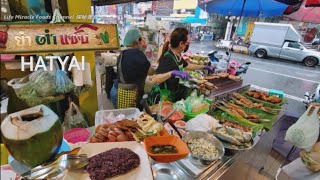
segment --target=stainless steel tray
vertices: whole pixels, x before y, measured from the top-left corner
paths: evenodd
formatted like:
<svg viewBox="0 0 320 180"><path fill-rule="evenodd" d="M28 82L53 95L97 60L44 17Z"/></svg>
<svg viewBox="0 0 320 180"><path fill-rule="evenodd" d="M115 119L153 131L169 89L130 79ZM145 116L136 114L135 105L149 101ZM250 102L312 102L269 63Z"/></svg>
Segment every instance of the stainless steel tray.
<svg viewBox="0 0 320 180"><path fill-rule="evenodd" d="M160 163L152 166L153 176L154 176L154 180L187 180L191 179L180 169L178 167L168 163Z"/></svg>

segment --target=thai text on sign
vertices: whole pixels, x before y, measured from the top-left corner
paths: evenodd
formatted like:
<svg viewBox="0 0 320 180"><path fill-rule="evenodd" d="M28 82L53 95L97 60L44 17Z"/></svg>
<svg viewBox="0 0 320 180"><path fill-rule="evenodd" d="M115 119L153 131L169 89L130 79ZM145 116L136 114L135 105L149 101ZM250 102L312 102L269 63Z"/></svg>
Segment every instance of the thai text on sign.
<svg viewBox="0 0 320 180"><path fill-rule="evenodd" d="M0 53L14 53L45 52L68 51L95 50L104 50L119 49L119 42L117 28L116 24L9 24L5 25L0 25Z"/></svg>

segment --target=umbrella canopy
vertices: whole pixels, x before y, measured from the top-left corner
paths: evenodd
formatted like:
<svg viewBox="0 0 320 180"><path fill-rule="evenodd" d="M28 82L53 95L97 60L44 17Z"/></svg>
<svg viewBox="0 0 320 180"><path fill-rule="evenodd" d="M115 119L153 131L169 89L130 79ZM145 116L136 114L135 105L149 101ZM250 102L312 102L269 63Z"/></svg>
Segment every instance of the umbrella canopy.
<svg viewBox="0 0 320 180"><path fill-rule="evenodd" d="M201 9L209 13L215 13L227 16L239 16L260 17L270 17L281 16L288 5L272 0L212 0L212 1L205 3L199 5Z"/></svg>
<svg viewBox="0 0 320 180"><path fill-rule="evenodd" d="M320 0L306 0L306 2L305 6L308 7L320 7Z"/></svg>
<svg viewBox="0 0 320 180"><path fill-rule="evenodd" d="M285 15L285 17L299 21L305 22L316 23L320 23L320 7L306 7L305 5L307 1L304 1L301 5L299 9L299 10L288 15Z"/></svg>
<svg viewBox="0 0 320 180"><path fill-rule="evenodd" d="M298 4L302 2L302 0L274 0L288 5L294 5Z"/></svg>
<svg viewBox="0 0 320 180"><path fill-rule="evenodd" d="M94 5L101 6L109 5L118 4L126 3L135 2L135 3L142 2L153 1L157 1L155 0L92 0L92 2Z"/></svg>

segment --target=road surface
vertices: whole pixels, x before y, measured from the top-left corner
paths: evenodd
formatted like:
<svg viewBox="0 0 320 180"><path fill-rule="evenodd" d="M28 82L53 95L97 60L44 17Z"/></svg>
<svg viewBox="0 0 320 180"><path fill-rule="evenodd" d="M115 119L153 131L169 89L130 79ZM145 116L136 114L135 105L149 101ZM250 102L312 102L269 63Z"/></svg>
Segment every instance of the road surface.
<svg viewBox="0 0 320 180"><path fill-rule="evenodd" d="M320 66L312 67L307 67L300 63L278 59L273 58L261 59L254 57L256 56L240 54L231 52L231 60L235 60L241 63L248 62L252 62L247 72L243 77L245 83L249 83L253 86L251 87L262 90L275 89L284 91L285 95L288 100L288 106L287 113L298 117L302 115L305 110L305 106L302 102L304 97L305 92L314 92L317 86L320 82ZM211 51L215 49L213 42L193 42L190 46L190 50L194 53L199 53L203 52L206 54ZM224 53L223 51L219 51L219 53Z"/></svg>

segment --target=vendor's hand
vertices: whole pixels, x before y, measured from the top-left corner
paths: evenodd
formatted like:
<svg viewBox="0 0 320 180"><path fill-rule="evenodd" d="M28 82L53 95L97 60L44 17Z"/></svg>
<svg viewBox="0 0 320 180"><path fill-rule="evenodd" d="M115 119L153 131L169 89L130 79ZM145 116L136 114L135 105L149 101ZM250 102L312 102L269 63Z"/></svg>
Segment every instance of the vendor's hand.
<svg viewBox="0 0 320 180"><path fill-rule="evenodd" d="M188 80L188 79L192 78L191 75L190 75L187 73L182 71L174 70L173 70L171 75L174 77L178 77L184 80Z"/></svg>
<svg viewBox="0 0 320 180"><path fill-rule="evenodd" d="M213 74L215 71L214 67L210 66L204 66L204 69L208 71L209 74Z"/></svg>

